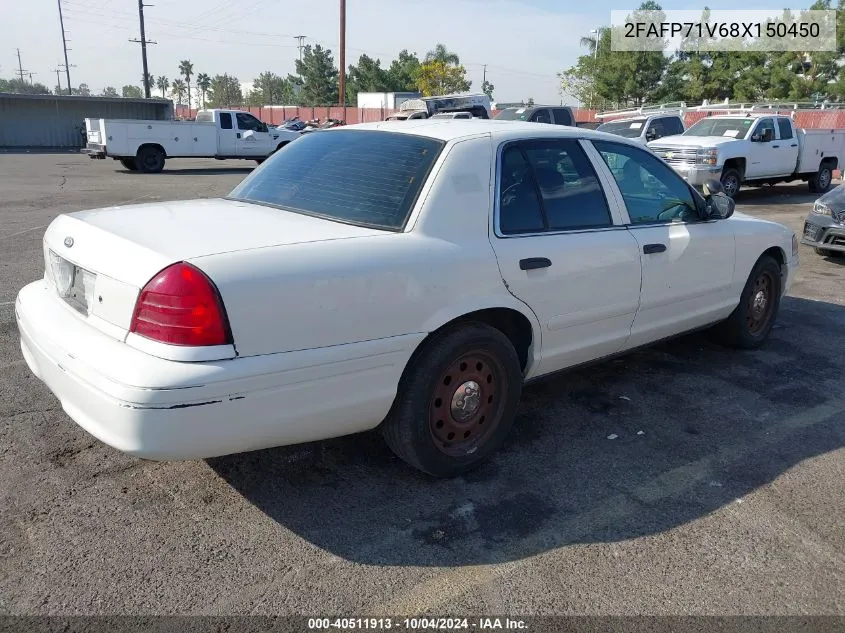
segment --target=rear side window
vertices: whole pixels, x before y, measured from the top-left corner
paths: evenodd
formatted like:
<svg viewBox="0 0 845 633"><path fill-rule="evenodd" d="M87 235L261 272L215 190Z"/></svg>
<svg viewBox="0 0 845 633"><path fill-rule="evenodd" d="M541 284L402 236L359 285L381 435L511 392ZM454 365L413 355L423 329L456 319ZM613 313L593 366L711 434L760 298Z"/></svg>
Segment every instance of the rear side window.
<svg viewBox="0 0 845 633"><path fill-rule="evenodd" d="M427 178L445 143L439 140L404 133L364 130L332 130L313 132L297 139L275 154L231 192L229 198L274 206L287 210L352 224L401 231Z"/></svg>
<svg viewBox="0 0 845 633"><path fill-rule="evenodd" d="M785 140L793 138L791 122L788 120L780 117L777 121L781 140Z"/></svg>
<svg viewBox="0 0 845 633"><path fill-rule="evenodd" d="M565 108L555 108L553 111L555 123L559 125L573 126L573 120L571 114L569 110Z"/></svg>
<svg viewBox="0 0 845 633"><path fill-rule="evenodd" d="M550 140L516 143L508 146L503 153L500 184L500 227L503 234L533 232L543 230L556 231L606 227L612 224L609 208L596 174L588 158L576 140Z"/></svg>
<svg viewBox="0 0 845 633"><path fill-rule="evenodd" d="M233 125L232 118L230 113L220 113L220 125L221 129L233 129Z"/></svg>
<svg viewBox="0 0 845 633"><path fill-rule="evenodd" d="M663 119L664 127L666 131L666 135L679 135L683 133L684 129L683 124L679 117L666 117Z"/></svg>

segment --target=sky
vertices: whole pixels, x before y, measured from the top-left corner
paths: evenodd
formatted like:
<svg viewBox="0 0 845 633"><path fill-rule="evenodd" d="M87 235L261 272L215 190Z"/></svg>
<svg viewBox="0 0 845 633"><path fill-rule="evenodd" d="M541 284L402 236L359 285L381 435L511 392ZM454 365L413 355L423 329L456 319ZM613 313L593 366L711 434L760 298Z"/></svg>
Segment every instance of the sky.
<svg viewBox="0 0 845 633"><path fill-rule="evenodd" d="M578 42L594 28L611 24L610 10L634 9L640 2L550 0L346 0L346 65L355 63L362 52L380 59L386 68L402 48L423 56L440 41L461 57L473 90L480 92L486 63L487 79L495 85L494 100L506 102L533 99L538 103L575 105L573 99L559 95L557 73L573 65L584 50ZM233 74L245 85L261 72L270 71L283 76L295 73L294 59L298 57L296 35L306 35L305 44L320 44L331 50L338 64L339 1L249 0L151 0L145 10L147 39L158 43L148 46L149 72L175 79L180 59L192 60L196 72ZM127 40L139 37L137 0L61 0L67 34L73 86L86 82L95 95L107 86L141 85L142 68L140 46ZM56 84L56 70L63 61L57 0L4 0L0 26L0 77L13 78L18 68L17 48L24 70L33 72L32 79L53 88ZM698 5L684 0L660 2L664 9L736 8L735 0L708 0ZM772 8L780 4L769 1L745 0L742 8ZM60 82L66 88L64 72Z"/></svg>

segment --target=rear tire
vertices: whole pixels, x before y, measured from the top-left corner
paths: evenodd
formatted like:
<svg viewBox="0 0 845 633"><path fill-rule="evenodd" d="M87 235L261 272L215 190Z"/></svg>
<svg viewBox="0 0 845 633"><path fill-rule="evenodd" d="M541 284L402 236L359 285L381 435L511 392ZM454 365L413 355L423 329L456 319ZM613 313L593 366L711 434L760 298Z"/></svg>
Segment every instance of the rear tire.
<svg viewBox="0 0 845 633"><path fill-rule="evenodd" d="M773 258L764 254L757 262L751 272L741 295L739 304L728 318L716 327L715 332L720 340L727 345L743 349L755 349L761 346L768 338L777 316L780 304L782 285L781 268Z"/></svg>
<svg viewBox="0 0 845 633"><path fill-rule="evenodd" d="M741 173L737 170L732 168L728 168L723 170L720 180L724 188L726 195L731 198L734 198L741 188Z"/></svg>
<svg viewBox="0 0 845 633"><path fill-rule="evenodd" d="M819 167L818 171L808 182L809 191L813 193L824 193L828 191L832 182L832 169L829 163L822 163Z"/></svg>
<svg viewBox="0 0 845 633"><path fill-rule="evenodd" d="M520 398L523 378L519 359L511 342L502 332L483 323L467 322L448 328L433 337L412 358L402 376L394 403L382 427L382 432L386 442L396 455L411 466L436 477L451 477L468 471L477 466L502 445L512 426Z"/></svg>
<svg viewBox="0 0 845 633"><path fill-rule="evenodd" d="M165 154L161 149L151 146L142 146L138 151L135 162L138 169L146 173L158 173L162 171L165 163Z"/></svg>

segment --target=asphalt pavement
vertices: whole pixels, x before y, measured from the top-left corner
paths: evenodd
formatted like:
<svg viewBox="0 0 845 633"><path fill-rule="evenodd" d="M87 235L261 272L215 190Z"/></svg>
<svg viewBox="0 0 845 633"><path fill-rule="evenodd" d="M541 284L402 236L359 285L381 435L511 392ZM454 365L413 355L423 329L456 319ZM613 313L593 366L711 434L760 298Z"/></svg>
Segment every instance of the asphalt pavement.
<svg viewBox="0 0 845 633"><path fill-rule="evenodd" d="M700 333L526 388L511 444L475 473L455 480L435 481L403 465L374 433L203 461L157 463L131 458L98 442L74 424L22 361L12 307L18 289L44 274L41 241L45 227L59 213L111 205L225 195L255 166L249 162L175 159L157 176L126 172L115 161L92 161L79 154L0 154L0 592L0 614L289 614L365 616L419 614L845 614L845 260L826 259L801 246L801 269L766 347L750 353L724 349ZM798 232L814 197L801 183L742 191L737 209L785 223Z"/></svg>

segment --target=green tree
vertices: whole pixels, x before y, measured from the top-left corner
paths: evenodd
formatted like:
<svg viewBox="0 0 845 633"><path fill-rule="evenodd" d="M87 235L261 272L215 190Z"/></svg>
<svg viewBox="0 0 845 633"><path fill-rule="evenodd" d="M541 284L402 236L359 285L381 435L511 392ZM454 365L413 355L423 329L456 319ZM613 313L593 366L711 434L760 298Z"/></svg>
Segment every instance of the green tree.
<svg viewBox="0 0 845 633"><path fill-rule="evenodd" d="M177 106L178 105L182 104L183 98L186 92L186 85L183 79L179 78L174 80L171 87L171 94L175 97Z"/></svg>
<svg viewBox="0 0 845 633"><path fill-rule="evenodd" d="M236 77L225 74L222 75L218 74L211 79L211 83L208 90L208 107L215 108L243 104L244 100L239 81Z"/></svg>
<svg viewBox="0 0 845 633"><path fill-rule="evenodd" d="M170 86L170 80L165 76L158 76L156 80L156 86L161 92L162 99L166 97L167 91Z"/></svg>
<svg viewBox="0 0 845 633"><path fill-rule="evenodd" d="M351 103L356 103L358 92L389 92L389 80L387 70L381 68L381 63L379 59L373 59L363 53L359 58L357 65L350 65L348 69L346 86L347 100Z"/></svg>
<svg viewBox="0 0 845 633"><path fill-rule="evenodd" d="M50 94L49 88L45 85L41 83L30 83L17 78L9 80L0 79L0 92L14 93L19 94Z"/></svg>
<svg viewBox="0 0 845 633"><path fill-rule="evenodd" d="M329 105L338 102L338 71L334 65L333 58L329 49L324 49L318 44L312 48L310 44L304 47L302 53L302 60L295 60L297 74L302 77L302 85L299 94L299 105L310 106Z"/></svg>
<svg viewBox="0 0 845 633"><path fill-rule="evenodd" d="M142 90L138 86L128 85L124 85L122 88L122 97L127 98L143 98Z"/></svg>
<svg viewBox="0 0 845 633"><path fill-rule="evenodd" d="M402 50L387 70L387 91L394 92L408 92L417 90L417 82L420 66L420 62L416 54L409 53L407 50Z"/></svg>
<svg viewBox="0 0 845 633"><path fill-rule="evenodd" d="M188 108L191 109L191 78L193 74L193 64L188 60L182 60L179 64L179 72L184 79L187 92L188 104Z"/></svg>
<svg viewBox="0 0 845 633"><path fill-rule="evenodd" d="M493 92L495 87L490 81L484 80L482 84L482 92L486 94L492 101L493 98Z"/></svg>
<svg viewBox="0 0 845 633"><path fill-rule="evenodd" d="M425 63L436 61L444 63L442 64L456 66L460 65L460 58L456 53L449 51L445 45L441 43L438 43L433 50L428 51L424 59Z"/></svg>
<svg viewBox="0 0 845 633"><path fill-rule="evenodd" d="M417 84L420 90L425 96L440 95L466 91L470 89L471 83L466 78L466 72L463 66L457 66L446 63L440 60L434 60L421 64Z"/></svg>
<svg viewBox="0 0 845 633"><path fill-rule="evenodd" d="M202 107L205 108L206 106L206 95L211 85L211 79L209 75L205 73L199 73L197 76L197 86L201 94L202 102Z"/></svg>
<svg viewBox="0 0 845 633"><path fill-rule="evenodd" d="M91 92L89 87L87 83L80 83L76 90L75 94L82 96L90 96Z"/></svg>
<svg viewBox="0 0 845 633"><path fill-rule="evenodd" d="M251 105L278 105L291 104L293 101L293 89L289 82L285 79L271 72L267 71L262 73L254 80L252 89L247 96L247 103Z"/></svg>
<svg viewBox="0 0 845 633"><path fill-rule="evenodd" d="M112 86L108 86L102 90L101 96L108 97L118 97L119 95L116 89Z"/></svg>

